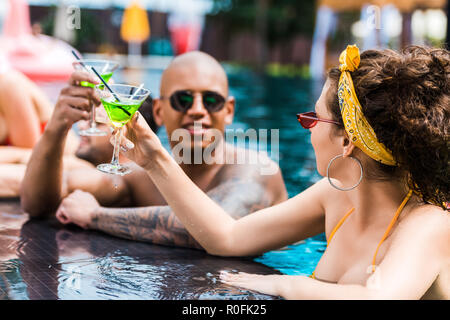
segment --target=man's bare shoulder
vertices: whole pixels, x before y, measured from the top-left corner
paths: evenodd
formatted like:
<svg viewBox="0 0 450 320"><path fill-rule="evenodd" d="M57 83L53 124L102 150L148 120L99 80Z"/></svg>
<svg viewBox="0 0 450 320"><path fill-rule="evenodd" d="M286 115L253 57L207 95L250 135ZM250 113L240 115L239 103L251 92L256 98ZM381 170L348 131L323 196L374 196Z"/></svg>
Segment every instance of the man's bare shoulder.
<svg viewBox="0 0 450 320"><path fill-rule="evenodd" d="M153 182L147 173L144 169L133 162L131 162L126 165L132 170L130 174L123 176L124 181L126 184L130 193L132 200L132 206L147 206L162 205L166 205L166 202Z"/></svg>
<svg viewBox="0 0 450 320"><path fill-rule="evenodd" d="M267 197L272 199L271 203L272 205L283 201L287 199L287 193L284 181L279 167L277 163L271 159L266 154L253 150L236 147L231 147L231 149L227 146L227 153L228 157L226 162L216 176L215 186L226 183L229 185L235 183L252 185L257 186L265 190Z"/></svg>
<svg viewBox="0 0 450 320"><path fill-rule="evenodd" d="M233 176L238 175L243 178L249 178L262 180L268 180L281 173L279 165L264 153L254 150L243 148L227 145L227 147L225 163L223 167L223 172Z"/></svg>
<svg viewBox="0 0 450 320"><path fill-rule="evenodd" d="M132 184L139 182L143 180L148 180L144 178L148 178L151 183L151 180L148 175L146 171L144 169L133 162L127 162L126 165L128 167L132 170L129 174L123 176L127 183Z"/></svg>

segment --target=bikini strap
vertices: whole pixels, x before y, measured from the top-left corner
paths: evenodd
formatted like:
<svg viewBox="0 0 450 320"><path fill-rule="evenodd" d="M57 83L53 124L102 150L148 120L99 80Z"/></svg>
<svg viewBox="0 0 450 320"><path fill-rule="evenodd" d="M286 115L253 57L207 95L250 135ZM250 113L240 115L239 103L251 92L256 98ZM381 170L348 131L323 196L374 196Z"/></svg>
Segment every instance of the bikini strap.
<svg viewBox="0 0 450 320"><path fill-rule="evenodd" d="M403 209L406 204L412 195L412 190L410 190L406 196L397 210L388 227L385 232L376 249L372 262L372 273L375 272L375 266L376 259L379 249L389 234L394 225ZM330 243L336 232L347 218L354 211L354 207L350 211L345 214L334 228L331 233L327 242L327 248ZM315 270L310 276L310 278L315 279Z"/></svg>
<svg viewBox="0 0 450 320"><path fill-rule="evenodd" d="M327 246L329 245L332 239L337 231L341 226L347 218L355 209L356 208L352 208L350 211L345 214L334 228L331 233L327 242Z"/></svg>
<svg viewBox="0 0 450 320"><path fill-rule="evenodd" d="M377 255L380 247L387 237L398 218L404 207L410 198L411 198L412 192L410 189L408 193L401 204L397 210L388 227L385 232L376 249L372 262L372 273L375 272L375 264Z"/></svg>
<svg viewBox="0 0 450 320"><path fill-rule="evenodd" d="M338 223L334 228L331 233L328 240L327 241L327 248L331 240L336 232L347 218L354 210L354 208L352 208L342 217ZM313 279L317 279L315 277L315 269L309 277Z"/></svg>

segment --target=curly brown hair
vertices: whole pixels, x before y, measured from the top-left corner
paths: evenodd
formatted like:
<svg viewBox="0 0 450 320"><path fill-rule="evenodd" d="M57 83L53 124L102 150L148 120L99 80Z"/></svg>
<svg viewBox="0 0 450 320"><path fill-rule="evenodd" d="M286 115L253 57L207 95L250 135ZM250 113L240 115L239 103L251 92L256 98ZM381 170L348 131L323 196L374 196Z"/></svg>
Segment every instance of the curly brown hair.
<svg viewBox="0 0 450 320"><path fill-rule="evenodd" d="M361 62L359 68L351 73L356 93L365 116L372 127L379 141L391 151L398 164L397 166L387 166L375 161L370 167L378 179L392 179L406 176L410 188L421 196L424 203L436 204L448 210L445 204L449 199L450 176L449 171L450 87L450 54L449 50L416 46L411 46L399 53L392 50L367 50L361 54ZM341 73L338 68L332 68L328 74L331 87L327 95L327 106L333 118L343 124L337 95L338 82Z"/></svg>

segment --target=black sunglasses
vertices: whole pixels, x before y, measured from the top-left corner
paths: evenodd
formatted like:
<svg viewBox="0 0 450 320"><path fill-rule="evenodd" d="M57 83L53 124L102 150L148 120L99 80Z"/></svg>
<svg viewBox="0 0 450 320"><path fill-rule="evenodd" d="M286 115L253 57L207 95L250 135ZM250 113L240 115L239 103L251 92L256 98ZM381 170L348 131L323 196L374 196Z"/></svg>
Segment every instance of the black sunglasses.
<svg viewBox="0 0 450 320"><path fill-rule="evenodd" d="M180 90L173 93L169 98L171 106L174 110L181 112L185 112L192 107L195 98L193 92L188 90ZM201 93L202 95L202 101L205 108L208 112L218 112L224 107L226 100L221 94L211 91L205 91Z"/></svg>

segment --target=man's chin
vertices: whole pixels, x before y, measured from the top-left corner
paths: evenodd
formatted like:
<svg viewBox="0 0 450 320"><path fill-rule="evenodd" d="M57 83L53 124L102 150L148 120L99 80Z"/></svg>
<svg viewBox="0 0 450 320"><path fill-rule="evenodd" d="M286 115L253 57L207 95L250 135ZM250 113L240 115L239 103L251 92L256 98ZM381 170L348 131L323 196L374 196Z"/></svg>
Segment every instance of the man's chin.
<svg viewBox="0 0 450 320"><path fill-rule="evenodd" d="M86 154L87 153L83 152L80 148L76 150L75 155L78 158L83 160L87 160L86 158Z"/></svg>
<svg viewBox="0 0 450 320"><path fill-rule="evenodd" d="M90 153L84 152L80 149L76 151L75 156L80 159L83 160L87 161L94 165L98 165L99 163Z"/></svg>
<svg viewBox="0 0 450 320"><path fill-rule="evenodd" d="M201 142L191 143L191 149L193 150L198 148L205 149L210 146L212 145L212 143L207 141L205 141Z"/></svg>
<svg viewBox="0 0 450 320"><path fill-rule="evenodd" d="M180 161L186 164L188 163L192 164L201 161L202 164L204 159L205 154L211 156L214 152L214 145L210 142L205 142L201 143L196 143L186 144L182 146L178 145L171 151L175 151L174 155L176 158L180 158ZM213 149L211 150L207 149L208 147Z"/></svg>

